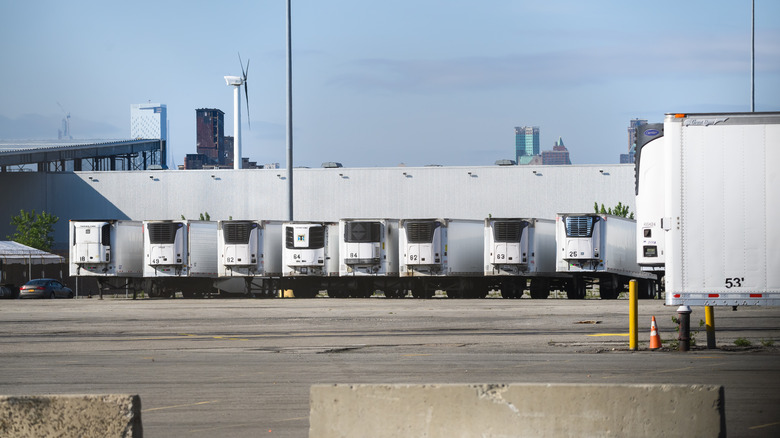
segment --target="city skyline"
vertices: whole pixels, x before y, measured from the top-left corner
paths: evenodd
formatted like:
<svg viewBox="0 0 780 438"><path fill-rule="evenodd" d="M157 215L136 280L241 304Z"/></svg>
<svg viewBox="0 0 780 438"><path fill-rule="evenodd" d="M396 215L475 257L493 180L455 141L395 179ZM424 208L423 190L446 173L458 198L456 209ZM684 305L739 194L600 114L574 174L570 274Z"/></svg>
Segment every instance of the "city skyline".
<svg viewBox="0 0 780 438"><path fill-rule="evenodd" d="M321 162L338 161L350 167L494 164L496 160L514 158L512 126L540 126L542 150L562 136L571 146L571 161L580 164L617 163L626 150L626 127L632 118L660 122L666 112L749 111L750 77L750 1L713 1L706 6L660 0L651 8L636 8L606 0L537 2L500 0L487 4L465 1L398 2L371 5L357 0L292 1L294 136L296 166L319 166ZM143 101L167 104L171 169L196 149L194 110L201 108L232 108L232 92L222 77L241 73L238 56L252 60L248 78L252 124L242 121L243 155L259 162L286 162L285 1L239 2L229 9L218 4L172 1L159 4L143 0L126 5L91 1L67 4L44 0L33 2L5 2L0 7L6 64L0 74L0 139L56 138L66 114L70 114L69 133L75 138L127 138L128 106ZM780 19L780 2L756 0L756 111L780 111ZM226 135L233 135L232 111L225 111ZM243 10L235 19L232 9Z"/></svg>

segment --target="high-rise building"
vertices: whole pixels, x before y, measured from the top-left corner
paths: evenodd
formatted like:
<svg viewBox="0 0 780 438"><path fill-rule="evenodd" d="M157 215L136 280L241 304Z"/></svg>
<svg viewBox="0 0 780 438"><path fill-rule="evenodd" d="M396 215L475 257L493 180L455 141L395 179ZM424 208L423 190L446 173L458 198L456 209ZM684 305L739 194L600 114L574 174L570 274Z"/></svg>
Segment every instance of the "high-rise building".
<svg viewBox="0 0 780 438"><path fill-rule="evenodd" d="M224 148L224 112L218 109L204 108L200 109L196 109L196 132L197 154L205 155L208 159L208 164L218 165L223 164Z"/></svg>
<svg viewBox="0 0 780 438"><path fill-rule="evenodd" d="M167 108L166 104L152 103L144 104L131 104L130 138L135 139L158 139L167 140Z"/></svg>
<svg viewBox="0 0 780 438"><path fill-rule="evenodd" d="M637 132L640 127L648 123L648 121L646 120L636 118L630 121L630 124L627 130L628 134L628 150L626 154L620 154L620 163L635 163L636 144Z"/></svg>
<svg viewBox="0 0 780 438"><path fill-rule="evenodd" d="M539 138L540 132L539 127L533 126L535 127L515 127L516 145L516 160L518 165L523 164L529 164L534 156L540 155L540 143Z"/></svg>
<svg viewBox="0 0 780 438"><path fill-rule="evenodd" d="M563 143L562 138L559 137L554 146L552 151L542 151L542 165L570 165L572 164L570 160L569 152Z"/></svg>
<svg viewBox="0 0 780 438"><path fill-rule="evenodd" d="M221 155L221 164L230 168L233 168L234 143L234 136L224 136L224 149Z"/></svg>

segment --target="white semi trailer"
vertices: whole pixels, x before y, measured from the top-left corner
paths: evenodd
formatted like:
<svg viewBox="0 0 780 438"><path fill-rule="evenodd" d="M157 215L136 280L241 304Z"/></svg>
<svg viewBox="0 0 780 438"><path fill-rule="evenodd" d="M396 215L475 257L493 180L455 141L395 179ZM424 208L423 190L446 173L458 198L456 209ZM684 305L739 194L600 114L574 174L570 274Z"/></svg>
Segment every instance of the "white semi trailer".
<svg viewBox="0 0 780 438"><path fill-rule="evenodd" d="M637 226L637 261L643 270L652 271L657 271L659 275L663 275L665 259L665 244L663 226L665 187L666 183L664 169L665 140L663 135L665 126L661 123L641 125L637 131L636 154L636 198L635 203L637 212L636 216Z"/></svg>
<svg viewBox="0 0 780 438"><path fill-rule="evenodd" d="M484 274L491 288L500 289L503 298L521 298L530 281L529 291L532 298L539 299L548 298L551 288L563 290L569 285L570 275L556 272L555 227L555 220L532 218L487 218L484 222Z"/></svg>
<svg viewBox="0 0 780 438"><path fill-rule="evenodd" d="M144 251L143 264L143 275L151 284L150 296L173 296L176 291L181 291L184 297L200 296L217 293L213 283L218 274L217 237L217 222L211 221L181 220L154 220L143 222Z"/></svg>
<svg viewBox="0 0 780 438"><path fill-rule="evenodd" d="M629 280L638 279L640 298L652 298L655 294L655 274L641 270L636 260L636 224L634 220L606 214L586 213L563 213L556 216L556 244L557 248L556 269L560 273L566 273L572 276L570 290L567 291L569 298L578 299L585 298L586 288L598 281L600 298L605 299L616 299L620 292L627 290Z"/></svg>
<svg viewBox="0 0 780 438"><path fill-rule="evenodd" d="M217 223L218 267L218 286L221 292L231 291L236 279L241 279L239 292L252 296L273 297L280 288L278 279L282 276L282 222L278 221L256 220L222 220Z"/></svg>
<svg viewBox="0 0 780 438"><path fill-rule="evenodd" d="M109 219L111 220L69 220L69 275L76 277L95 277L100 290L131 290L136 293L143 289L143 234L141 221Z"/></svg>
<svg viewBox="0 0 780 438"><path fill-rule="evenodd" d="M415 298L431 298L437 290L445 290L449 298L484 298L488 292L488 283L483 275L484 251L484 222L480 220L440 219L401 219L399 226L400 276Z"/></svg>
<svg viewBox="0 0 780 438"><path fill-rule="evenodd" d="M341 292L331 285L332 280L337 282L339 273L339 249L338 222L298 222L294 221L283 223L282 273L283 277L283 288L292 289L295 296L305 298L316 296L320 290L326 290L334 296L340 296Z"/></svg>
<svg viewBox="0 0 780 438"><path fill-rule="evenodd" d="M780 173L775 168L780 159L780 112L757 113L666 114L661 137L649 142L639 150L637 169L637 211L639 239L636 258L643 266L663 269L666 304L673 305L737 306L742 305L780 305L780 228L772 226L780 213Z"/></svg>
<svg viewBox="0 0 780 438"><path fill-rule="evenodd" d="M353 297L369 297L377 290L382 290L386 298L402 298L406 293L399 279L399 262L398 239L399 221L395 219L340 219L339 224L339 267L340 287L336 294Z"/></svg>

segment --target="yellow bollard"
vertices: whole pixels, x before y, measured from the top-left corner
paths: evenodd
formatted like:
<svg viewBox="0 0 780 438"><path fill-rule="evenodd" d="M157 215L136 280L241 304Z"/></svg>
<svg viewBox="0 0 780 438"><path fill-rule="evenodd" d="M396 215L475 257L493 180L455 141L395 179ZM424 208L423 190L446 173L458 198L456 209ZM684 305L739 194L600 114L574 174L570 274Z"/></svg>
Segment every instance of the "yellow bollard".
<svg viewBox="0 0 780 438"><path fill-rule="evenodd" d="M629 324L630 328L629 339L630 344L629 346L631 351L636 351L638 342L638 307L637 284L637 280L630 280L629 285Z"/></svg>
<svg viewBox="0 0 780 438"><path fill-rule="evenodd" d="M707 349L716 349L716 343L714 321L714 306L705 306L705 318L707 341Z"/></svg>

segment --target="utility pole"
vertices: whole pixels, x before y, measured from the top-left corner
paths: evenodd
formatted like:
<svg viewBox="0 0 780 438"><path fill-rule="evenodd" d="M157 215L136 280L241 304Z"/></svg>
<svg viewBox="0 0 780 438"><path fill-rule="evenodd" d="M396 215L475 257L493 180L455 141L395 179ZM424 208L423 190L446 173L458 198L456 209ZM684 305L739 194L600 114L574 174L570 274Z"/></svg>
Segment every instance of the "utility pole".
<svg viewBox="0 0 780 438"><path fill-rule="evenodd" d="M755 0L752 0L751 35L751 96L750 100L751 106L751 112L755 112Z"/></svg>
<svg viewBox="0 0 780 438"><path fill-rule="evenodd" d="M291 32L291 0L287 0L287 24L286 28L287 32L287 152L287 178L288 200L288 220L292 221L294 217L293 214L293 142L292 93L292 55Z"/></svg>

